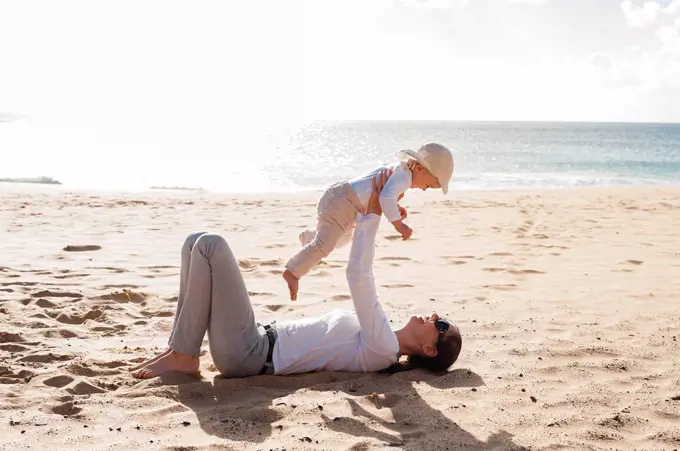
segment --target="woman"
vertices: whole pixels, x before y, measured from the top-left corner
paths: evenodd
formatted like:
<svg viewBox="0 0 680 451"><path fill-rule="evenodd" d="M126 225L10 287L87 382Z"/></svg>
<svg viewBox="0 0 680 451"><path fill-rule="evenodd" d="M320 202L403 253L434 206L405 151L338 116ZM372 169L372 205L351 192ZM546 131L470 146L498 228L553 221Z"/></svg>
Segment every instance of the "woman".
<svg viewBox="0 0 680 451"><path fill-rule="evenodd" d="M218 371L225 377L242 377L260 374L289 374L328 370L337 371L366 372L386 370L392 372L418 367L434 371L444 371L454 363L460 353L462 341L459 328L434 314L428 317L411 317L403 327L393 331L378 299L372 269L376 234L382 213L379 201L379 194L389 175L384 171L373 182L373 192L368 202L367 215L358 217L346 274L355 311L334 310L319 317L283 321L263 326L256 322L249 296L236 259L226 241L219 234L197 233L189 236L182 247L180 290L176 315L167 350L154 358L135 367L133 376L140 379L149 379L172 371L198 373L200 347L207 330L212 358ZM400 356L409 356L405 364L399 362Z"/></svg>

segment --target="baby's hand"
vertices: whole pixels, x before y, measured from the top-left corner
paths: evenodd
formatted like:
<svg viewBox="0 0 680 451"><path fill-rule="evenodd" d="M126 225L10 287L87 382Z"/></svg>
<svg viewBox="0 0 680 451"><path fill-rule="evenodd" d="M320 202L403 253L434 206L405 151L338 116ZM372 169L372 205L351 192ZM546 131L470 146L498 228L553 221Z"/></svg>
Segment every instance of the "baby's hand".
<svg viewBox="0 0 680 451"><path fill-rule="evenodd" d="M403 240L405 240L411 237L412 233L412 229L407 225L400 220L393 222L393 224L395 228L401 235Z"/></svg>

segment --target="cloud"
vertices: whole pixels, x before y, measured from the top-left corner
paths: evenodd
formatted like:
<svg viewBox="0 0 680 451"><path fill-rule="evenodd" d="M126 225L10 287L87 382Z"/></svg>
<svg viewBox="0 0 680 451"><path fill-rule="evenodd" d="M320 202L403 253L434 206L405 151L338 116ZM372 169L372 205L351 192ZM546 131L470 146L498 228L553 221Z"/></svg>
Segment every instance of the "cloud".
<svg viewBox="0 0 680 451"><path fill-rule="evenodd" d="M591 65L598 70L607 71L611 70L613 66L612 56L607 53L600 52L596 52L586 57L586 62Z"/></svg>
<svg viewBox="0 0 680 451"><path fill-rule="evenodd" d="M621 86L628 86L645 93L658 92L665 89L680 90L680 0L673 0L665 6L656 1L646 1L640 5L630 0L626 0L620 5L629 26L642 29L640 37L645 44L637 47L622 55L604 57L599 55L592 55L587 62L599 71L603 81ZM607 67L610 62L611 67Z"/></svg>
<svg viewBox="0 0 680 451"><path fill-rule="evenodd" d="M680 16L680 0L674 0L664 7L657 1L645 1L641 6L636 4L631 0L626 0L621 3L621 8L626 18L629 25L637 28L641 28L654 23L660 19L678 17Z"/></svg>
<svg viewBox="0 0 680 451"><path fill-rule="evenodd" d="M635 5L632 0L626 0L621 4L621 8L626 18L629 25L633 27L643 27L656 21L660 11L661 11L661 7L659 3L655 1L647 1L641 6Z"/></svg>
<svg viewBox="0 0 680 451"><path fill-rule="evenodd" d="M417 9L450 9L457 5L465 8L470 0L399 0L402 5L406 7Z"/></svg>
<svg viewBox="0 0 680 451"><path fill-rule="evenodd" d="M403 6L418 9L450 9L455 6L459 6L465 8L470 2L470 0L398 0ZM528 4L538 5L546 3L550 0L505 0L509 3Z"/></svg>
<svg viewBox="0 0 680 451"><path fill-rule="evenodd" d="M538 5L539 4L547 3L550 0L507 0L511 3L515 3L532 4Z"/></svg>

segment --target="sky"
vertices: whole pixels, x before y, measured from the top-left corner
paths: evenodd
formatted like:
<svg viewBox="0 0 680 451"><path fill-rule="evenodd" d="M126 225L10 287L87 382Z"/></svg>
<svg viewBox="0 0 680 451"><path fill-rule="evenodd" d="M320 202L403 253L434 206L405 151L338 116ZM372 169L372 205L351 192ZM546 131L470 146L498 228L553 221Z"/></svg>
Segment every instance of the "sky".
<svg viewBox="0 0 680 451"><path fill-rule="evenodd" d="M18 157L50 142L54 155L43 152L38 160L47 170L66 152L72 162L93 162L92 147L114 165L122 151L127 157L172 158L222 143L232 155L267 140L270 133L316 120L354 119L379 120L531 120L680 122L680 0L289 0L215 1L133 0L102 1L0 0L0 156L9 149ZM3 161L4 168L21 164Z"/></svg>

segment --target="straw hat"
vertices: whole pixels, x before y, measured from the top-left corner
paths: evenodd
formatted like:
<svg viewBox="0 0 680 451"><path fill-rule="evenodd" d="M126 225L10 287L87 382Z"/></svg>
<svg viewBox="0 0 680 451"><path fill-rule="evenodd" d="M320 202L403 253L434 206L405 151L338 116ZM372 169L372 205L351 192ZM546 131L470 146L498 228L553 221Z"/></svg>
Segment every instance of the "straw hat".
<svg viewBox="0 0 680 451"><path fill-rule="evenodd" d="M434 143L430 143L423 146L416 152L410 149L399 151L398 154L400 160L406 162L412 158L417 161L434 176L436 177L440 184L443 194L447 194L449 182L452 176L454 165L453 157L449 149L439 144Z"/></svg>

